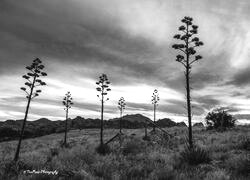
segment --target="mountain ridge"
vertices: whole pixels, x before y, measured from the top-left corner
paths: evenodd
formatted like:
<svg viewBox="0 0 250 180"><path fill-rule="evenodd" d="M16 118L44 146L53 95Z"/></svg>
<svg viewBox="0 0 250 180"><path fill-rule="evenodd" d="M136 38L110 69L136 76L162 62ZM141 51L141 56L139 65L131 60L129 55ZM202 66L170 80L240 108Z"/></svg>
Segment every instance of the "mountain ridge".
<svg viewBox="0 0 250 180"><path fill-rule="evenodd" d="M24 133L24 138L31 138L51 134L64 132L65 127L65 121L59 120L53 121L46 118L41 118L34 121L27 121ZM23 120L7 120L0 123L0 142L3 141L13 140L18 139ZM122 117L122 127L125 129L131 129L144 128L146 121L149 127L153 127L153 121L149 118L143 115L139 114L129 114ZM100 128L100 119L85 118L80 116L76 116L76 117L72 119L68 119L68 129L77 129L82 130L80 129ZM184 121L182 124L175 122L168 118L164 118L156 121L156 125L162 128L169 127L177 126L181 126L185 125ZM104 128L111 128L118 129L119 127L120 118L113 118L108 120L104 120Z"/></svg>

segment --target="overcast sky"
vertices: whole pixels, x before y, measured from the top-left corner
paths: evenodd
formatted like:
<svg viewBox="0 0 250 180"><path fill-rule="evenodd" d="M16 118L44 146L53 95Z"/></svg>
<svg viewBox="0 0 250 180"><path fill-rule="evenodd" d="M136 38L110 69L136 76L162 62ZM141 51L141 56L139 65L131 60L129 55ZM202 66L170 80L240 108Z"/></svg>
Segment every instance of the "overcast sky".
<svg viewBox="0 0 250 180"><path fill-rule="evenodd" d="M128 104L125 114L140 113L149 117L153 117L151 98L154 89L158 89L161 99L158 107L157 118L169 117L177 121L186 120L184 75L183 66L174 60L177 53L171 46L174 42L173 36L181 24L180 20L185 16L191 16L199 27L199 38L204 42L204 46L196 50L205 58L193 66L191 83L192 87L193 118L195 122L203 120L205 116L213 107L222 106L229 107L231 114L237 114L240 119L250 119L250 10L250 1L246 0L116 0L0 0L0 7L0 121L8 119L23 119L25 107L27 102L23 93L20 89L24 82L21 76L26 72L25 67L31 63L34 58L38 57L43 61L48 77L43 79L48 85L42 88L42 94L32 102L29 116L29 120L45 117L55 120L64 120L64 112L61 101L66 91L71 91L75 104L70 113L71 118L78 116L100 118L100 102L97 97L96 87L95 83L101 73L106 73L111 83L111 91L108 96L110 100L105 105L105 119L117 117L119 115L117 105L119 98L123 96Z"/></svg>

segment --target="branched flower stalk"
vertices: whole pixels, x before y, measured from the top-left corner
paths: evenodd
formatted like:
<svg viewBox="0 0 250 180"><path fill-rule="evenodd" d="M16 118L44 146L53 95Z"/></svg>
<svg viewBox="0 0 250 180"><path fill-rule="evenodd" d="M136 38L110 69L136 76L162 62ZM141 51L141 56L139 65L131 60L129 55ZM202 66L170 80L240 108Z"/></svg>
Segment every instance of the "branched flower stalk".
<svg viewBox="0 0 250 180"><path fill-rule="evenodd" d="M154 122L153 131L155 131L156 116L156 108L158 105L159 100L160 100L158 91L159 90L155 89L152 96L152 100L151 101L153 105L154 115Z"/></svg>
<svg viewBox="0 0 250 180"><path fill-rule="evenodd" d="M120 116L119 125L120 133L122 133L122 116L125 109L126 103L125 104L125 99L122 97L121 97L118 102L118 108L120 112Z"/></svg>
<svg viewBox="0 0 250 180"><path fill-rule="evenodd" d="M112 90L109 88L110 82L108 79L106 74L102 74L99 78L99 81L95 83L99 86L95 89L97 90L99 94L96 96L100 99L101 103L101 118L100 135L100 145L102 146L104 144L103 141L103 118L104 106L104 102L108 101L110 99L108 98L105 99L105 96L109 93L107 92Z"/></svg>
<svg viewBox="0 0 250 180"><path fill-rule="evenodd" d="M36 89L40 86L44 86L47 84L40 79L40 78L48 75L43 71L44 67L44 65L42 65L42 61L38 58L36 58L32 63L31 65L26 67L27 71L28 70L27 74L23 75L22 77L26 80L25 85L25 87L21 87L20 89L26 93L27 103L25 114L23 121L23 122L19 139L15 155L14 160L14 161L18 161L21 144L23 138L24 132L25 127L29 111L31 100L32 100L37 97L38 97L41 92L41 90L40 89Z"/></svg>
<svg viewBox="0 0 250 180"><path fill-rule="evenodd" d="M65 126L65 131L64 142L63 144L66 148L67 144L67 134L68 128L67 130L68 126L67 121L68 121L68 117L69 109L72 107L73 103L73 99L70 92L68 92L64 95L66 96L64 97L62 102L65 108L64 109L66 113Z"/></svg>
<svg viewBox="0 0 250 180"><path fill-rule="evenodd" d="M195 54L197 53L195 49L198 47L203 45L203 43L199 38L195 36L198 32L198 26L193 24L193 18L185 16L181 21L184 24L179 27L180 34L178 34L174 35L174 38L182 42L174 45L172 47L180 52L181 53L176 56L176 61L182 64L185 68L186 89L187 110L188 114L189 132L189 145L191 149L193 147L192 132L192 119L191 121L192 115L191 109L190 82L190 77L191 69L193 64L203 58L201 57L203 56Z"/></svg>

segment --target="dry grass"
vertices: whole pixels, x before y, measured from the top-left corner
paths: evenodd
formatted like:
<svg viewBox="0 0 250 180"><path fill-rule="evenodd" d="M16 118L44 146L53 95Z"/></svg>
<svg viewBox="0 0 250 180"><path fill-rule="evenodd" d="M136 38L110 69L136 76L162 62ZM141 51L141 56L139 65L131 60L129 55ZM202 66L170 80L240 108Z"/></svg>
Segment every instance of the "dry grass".
<svg viewBox="0 0 250 180"><path fill-rule="evenodd" d="M17 141L6 142L0 143L0 179L8 179L33 180L44 179L48 180L53 179L105 179L109 180L144 179L156 180L165 179L195 180L202 179L210 180L249 179L250 175L250 156L249 147L250 127L237 127L225 132L207 131L198 128L194 128L194 138L196 146L206 150L209 154L211 160L193 165L183 162L181 155L185 148L187 128L174 127L165 129L171 134L176 136L169 140L166 139L154 141L143 141L144 129L128 130L124 130L124 134L128 135L124 139L121 145L118 140L109 144L111 152L104 156L96 153L95 149L99 143L99 130L91 129L79 131L75 130L69 132L69 148L60 148L60 142L63 138L63 134L54 134L37 138L24 140L22 145L19 164L15 166L11 163L14 153ZM59 175L55 176L51 175L24 175L23 171L28 169L33 170L55 170L59 171ZM117 130L109 129L105 131L105 142L117 133Z"/></svg>

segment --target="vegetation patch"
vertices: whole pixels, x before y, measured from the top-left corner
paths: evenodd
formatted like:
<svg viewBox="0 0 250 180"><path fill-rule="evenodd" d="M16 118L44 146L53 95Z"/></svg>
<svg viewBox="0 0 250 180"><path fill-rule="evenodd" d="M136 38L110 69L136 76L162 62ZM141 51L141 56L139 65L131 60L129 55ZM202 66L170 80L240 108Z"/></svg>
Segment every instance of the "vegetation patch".
<svg viewBox="0 0 250 180"><path fill-rule="evenodd" d="M200 164L207 163L211 162L211 158L209 152L206 150L197 146L195 146L192 148L188 146L186 146L184 150L180 153L180 157L181 163L186 163L190 165L196 165Z"/></svg>
<svg viewBox="0 0 250 180"><path fill-rule="evenodd" d="M96 151L98 153L102 155L105 155L110 153L111 151L110 147L106 144L101 145L97 146Z"/></svg>

